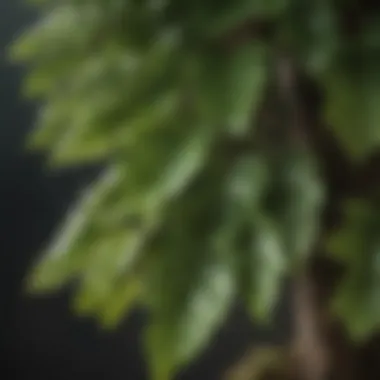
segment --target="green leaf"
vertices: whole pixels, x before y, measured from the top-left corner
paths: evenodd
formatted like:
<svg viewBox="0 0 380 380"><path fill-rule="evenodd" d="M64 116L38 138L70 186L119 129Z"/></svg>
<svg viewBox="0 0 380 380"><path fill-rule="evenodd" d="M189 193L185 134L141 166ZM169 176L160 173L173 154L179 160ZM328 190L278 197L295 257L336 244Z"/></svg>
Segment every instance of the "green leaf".
<svg viewBox="0 0 380 380"><path fill-rule="evenodd" d="M324 203L324 190L318 168L313 156L307 149L293 148L285 150L276 157L273 169L273 174L274 178L266 201L269 214L278 225L282 235L286 251L294 265L301 265L309 255L318 236L320 224Z"/></svg>
<svg viewBox="0 0 380 380"><path fill-rule="evenodd" d="M268 318L276 304L283 275L287 266L286 259L287 259L282 237L273 222L263 214L263 205L267 189L271 180L270 168L266 159L259 154L242 156L234 166L228 181L227 203L225 207L228 211L226 225L230 227L224 232L226 239L231 239L228 249L232 252L237 252L235 262L238 269L237 274L241 294L249 311L254 318L263 322Z"/></svg>
<svg viewBox="0 0 380 380"><path fill-rule="evenodd" d="M45 149L56 143L65 131L66 125L70 120L70 116L72 109L75 105L73 99L69 99L60 97L51 98L51 102L40 109L37 116L37 128L32 133L28 141L28 148L35 150Z"/></svg>
<svg viewBox="0 0 380 380"><path fill-rule="evenodd" d="M136 138L142 138L154 128L172 125L178 114L178 107L182 99L178 90L171 88L170 60L174 58L178 43L176 33L167 32L162 34L146 53L143 60L113 45L101 49L101 53L90 56L66 74L60 71L58 61L49 66L42 65L37 71L38 77L44 74L46 69L47 78L45 82L29 89L35 94L44 93L49 96L38 124L30 143L33 148L49 147L51 151L51 163L56 166L104 159L136 143ZM60 89L62 81L65 86ZM54 71L58 66L58 72Z"/></svg>
<svg viewBox="0 0 380 380"><path fill-rule="evenodd" d="M135 107L136 109L130 114L126 113L123 121L118 125L111 129L112 138L117 142L118 140L120 146L129 147L139 143L145 139L149 138L152 134L160 130L164 133L169 129L171 129L173 124L179 116L178 110L181 103L181 97L179 91L170 89L167 91L162 91L159 98L155 98L148 103L144 103Z"/></svg>
<svg viewBox="0 0 380 380"><path fill-rule="evenodd" d="M245 277L246 284L243 290L246 300L248 309L251 313L253 317L258 319L262 322L267 321L276 306L282 286L283 277L287 268L286 255L281 237L274 224L266 218L254 217L252 224L252 242L251 247L246 254L246 258L243 263L247 266L242 270Z"/></svg>
<svg viewBox="0 0 380 380"><path fill-rule="evenodd" d="M87 164L99 163L112 155L116 149L110 144L106 144L103 138L95 136L86 141L75 141L71 142L70 146L64 146L60 145L50 156L50 160L49 165L55 168L59 167L72 166L76 164L86 165ZM62 140L62 144L67 143L67 141Z"/></svg>
<svg viewBox="0 0 380 380"><path fill-rule="evenodd" d="M257 154L249 154L241 157L232 168L226 185L227 187L227 199L229 203L228 207L235 208L237 213L243 213L247 214L251 217L254 213L259 211L264 197L266 188L269 184L270 176L269 169L267 161L264 157Z"/></svg>
<svg viewBox="0 0 380 380"><path fill-rule="evenodd" d="M232 54L228 56L215 54L210 57L210 59L205 59L200 80L202 81L199 95L200 107L202 118L212 125L226 126L227 131L233 135L240 137L244 136L255 127L258 109L263 99L264 91L267 81L268 70L267 53L265 47L255 43L241 46Z"/></svg>
<svg viewBox="0 0 380 380"><path fill-rule="evenodd" d="M120 98L125 91L126 84L130 84L139 72L141 64L141 57L119 46L107 45L108 46L98 48L97 51L79 58L74 56L69 57L65 60L57 59L53 59L47 62L38 63L30 72L27 77L25 83L25 92L28 97L47 97L49 101L51 96L59 93L62 97L62 92L68 97L76 96L78 102L87 101L87 98L99 98L102 94L107 93L113 99L117 93Z"/></svg>
<svg viewBox="0 0 380 380"><path fill-rule="evenodd" d="M360 41L363 45L367 51L372 51L370 52L378 53L380 49L380 17L378 14L374 14L368 19L363 27Z"/></svg>
<svg viewBox="0 0 380 380"><path fill-rule="evenodd" d="M235 293L235 281L233 267L225 239L225 235L221 234L218 225L218 205L216 193L208 185L211 175L203 177L208 182L200 181L186 198L186 207L174 208L170 211L173 216L169 218L170 228L162 231L163 235L158 243L160 252L151 263L145 275L144 281L146 285L145 298L151 311L151 322L147 332L147 350L153 380L165 380L171 378L179 368L200 354L226 317ZM192 203L203 193L202 202Z"/></svg>
<svg viewBox="0 0 380 380"><path fill-rule="evenodd" d="M369 202L359 201L351 201L346 205L345 212L346 219L338 231L329 238L328 249L332 255L346 265L346 273L339 287L333 303L333 310L342 319L353 339L360 341L365 340L375 331L380 328L380 307L379 303L380 295L380 212L377 205Z"/></svg>
<svg viewBox="0 0 380 380"><path fill-rule="evenodd" d="M138 279L131 276L132 278L121 280L114 287L107 298L100 306L97 312L97 316L104 328L108 329L116 327L134 307L141 294L141 290L142 288L141 283Z"/></svg>
<svg viewBox="0 0 380 380"><path fill-rule="evenodd" d="M92 108L96 103L89 103L87 107L83 107L74 114L72 119L73 125L68 125L67 130L53 148L51 155L52 164L59 166L86 161L90 161L123 151L136 144L155 129L164 128L171 124L174 120L178 112L179 97L177 92L170 91L168 94L162 94L162 96L151 104L137 110L130 116L126 110L125 120L118 125L99 126L96 119L98 116L96 110L102 114L102 110L101 99L98 107ZM112 110L112 100L110 106ZM89 109L93 109L92 113Z"/></svg>
<svg viewBox="0 0 380 380"><path fill-rule="evenodd" d="M152 295L162 304L153 309L152 320L147 332L147 348L152 370L152 380L168 380L177 371L179 366L186 364L203 350L225 318L232 302L234 285L232 271L226 260L217 255L207 260L198 257L198 262L195 269L191 270L194 265L189 266L188 258L183 256L188 255L199 256L194 252L182 252L180 256L177 251L173 257L165 259L173 262L165 262L164 266L171 266L176 273L171 272L161 276L161 284L157 284L157 288ZM191 276L186 282L182 278L186 270Z"/></svg>
<svg viewBox="0 0 380 380"><path fill-rule="evenodd" d="M37 128L31 136L29 144L31 148L44 148L48 147L54 150L54 145L60 143L65 134L74 135L89 127L94 132L98 132L95 127L97 126L96 122L115 111L125 92L125 84L131 76L135 75L133 59L129 54L121 53L115 54L103 49L103 54L88 59L75 66L75 70L70 69L68 73L60 71L64 69L59 62L50 67L40 66L32 73L32 83L34 74L44 79L42 85L38 83L32 84L33 88L29 88L33 95L39 95L48 96L47 102L43 106L38 119Z"/></svg>
<svg viewBox="0 0 380 380"><path fill-rule="evenodd" d="M326 76L324 83L326 97L325 104L325 117L326 121L339 140L344 149L355 159L364 159L376 149L380 143L380 77L378 73L376 62L368 62L362 67L353 68L354 71L348 72L344 66L339 67Z"/></svg>
<svg viewBox="0 0 380 380"><path fill-rule="evenodd" d="M223 4L218 4L218 8L214 12L213 17L209 16L205 27L207 35L214 38L219 36L226 35L231 31L240 27L244 26L244 24L250 21L255 21L265 19L272 19L280 16L282 12L284 12L289 2L288 0L242 0L238 2L233 1L229 2L227 6L223 6Z"/></svg>
<svg viewBox="0 0 380 380"><path fill-rule="evenodd" d="M123 173L118 168L112 167L104 173L102 177L86 191L79 201L68 214L61 228L57 230L57 233L52 242L41 259L36 265L28 281L28 286L31 291L36 292L42 292L56 290L66 283L74 276L78 274L86 262L86 258L89 251L93 250L93 245L101 237L91 224L91 220L99 205L110 190L120 182Z"/></svg>
<svg viewBox="0 0 380 380"><path fill-rule="evenodd" d="M123 228L117 232L112 231L97 244L82 271L82 294L86 300L87 295L90 295L90 302L85 301L84 309L96 307L97 302L103 302L109 295L112 286L114 282L119 282L120 277L136 276L135 272L142 264L148 255L150 241L157 228L161 220L153 218L150 222L134 228ZM78 299L78 305L81 309L81 294Z"/></svg>
<svg viewBox="0 0 380 380"><path fill-rule="evenodd" d="M265 47L258 45L250 45L239 47L232 58L230 70L230 77L231 85L229 95L229 105L230 109L228 112L226 122L231 134L239 136L243 136L255 126L257 114L263 98L263 94L267 83L268 69L267 55Z"/></svg>
<svg viewBox="0 0 380 380"><path fill-rule="evenodd" d="M152 187L149 195L147 195L147 203L152 205L153 209L165 207L173 198L178 198L205 166L207 158L210 154L212 145L213 145L215 136L214 129L203 126L199 128L195 128L178 148L175 154L171 159L167 166L163 168L162 174L158 179L156 185Z"/></svg>
<svg viewBox="0 0 380 380"><path fill-rule="evenodd" d="M99 30L104 19L100 8L93 4L80 7L69 4L64 4L56 7L42 18L42 20L34 25L20 36L16 43L12 45L10 56L12 60L20 62L45 62L54 60L59 62L59 60L72 62L74 57L85 57L91 43Z"/></svg>
<svg viewBox="0 0 380 380"><path fill-rule="evenodd" d="M144 247L149 236L143 231L125 229L118 232L111 232L94 246L81 273L81 280L78 292L74 302L74 306L77 312L84 314L95 311L109 298L112 297L114 285L118 282L121 275L128 276L133 271L133 267L137 260L141 260L140 256L144 253Z"/></svg>
<svg viewBox="0 0 380 380"><path fill-rule="evenodd" d="M341 46L338 15L331 0L311 0L307 2L293 2L288 15L284 19L285 23L285 27L280 34L280 39L288 39L288 43L295 45L295 54L298 56L301 63L310 74L318 78L322 75L334 64Z"/></svg>

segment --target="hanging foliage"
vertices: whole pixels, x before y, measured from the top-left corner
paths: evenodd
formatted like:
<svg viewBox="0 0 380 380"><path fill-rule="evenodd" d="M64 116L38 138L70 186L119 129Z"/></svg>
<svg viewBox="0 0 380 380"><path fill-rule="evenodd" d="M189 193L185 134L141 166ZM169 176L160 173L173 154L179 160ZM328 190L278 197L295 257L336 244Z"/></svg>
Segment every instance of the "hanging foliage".
<svg viewBox="0 0 380 380"><path fill-rule="evenodd" d="M270 318L285 277L303 269L320 235L321 217L326 200L325 183L320 171L320 161L301 115L297 94L297 76L302 73L317 83L324 95L323 117L332 134L350 158L365 160L380 146L380 29L375 15L357 15L357 33L348 32L343 17L354 9L356 1L322 0L41 0L41 19L16 40L11 52L12 59L28 65L25 94L39 100L41 105L35 129L29 140L30 148L47 151L52 167L97 162L104 162L104 173L91 185L77 202L32 272L27 284L32 292L52 292L73 281L78 286L74 302L77 312L95 316L106 326L115 326L138 303L151 311L146 333L146 351L151 364L152 380L167 380L202 351L223 322L234 299L241 296L253 318L264 320ZM336 298L336 310L354 336L363 337L380 326L380 240L380 210L363 199L348 212L346 221L331 246L346 263L349 272Z"/></svg>

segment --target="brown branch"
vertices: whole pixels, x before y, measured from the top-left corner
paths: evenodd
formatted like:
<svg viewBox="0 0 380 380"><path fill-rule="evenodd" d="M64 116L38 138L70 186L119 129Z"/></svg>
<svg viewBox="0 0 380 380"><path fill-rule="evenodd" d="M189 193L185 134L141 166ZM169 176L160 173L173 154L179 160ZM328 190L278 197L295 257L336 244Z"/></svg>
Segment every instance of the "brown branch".
<svg viewBox="0 0 380 380"><path fill-rule="evenodd" d="M296 280L294 284L294 303L295 333L295 337L293 349L294 359L296 364L297 378L304 380L326 380L329 372L329 355L328 348L323 327L323 319L319 310L317 299L314 287L308 274L302 273Z"/></svg>

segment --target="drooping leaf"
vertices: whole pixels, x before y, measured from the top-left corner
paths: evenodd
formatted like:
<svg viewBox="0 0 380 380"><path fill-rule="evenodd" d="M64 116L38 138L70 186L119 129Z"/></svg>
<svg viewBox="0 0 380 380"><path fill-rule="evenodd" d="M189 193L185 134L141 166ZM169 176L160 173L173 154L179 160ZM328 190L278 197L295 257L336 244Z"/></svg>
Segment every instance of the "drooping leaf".
<svg viewBox="0 0 380 380"><path fill-rule="evenodd" d="M346 218L344 223L338 231L331 236L328 246L330 253L346 266L346 273L339 288L333 303L333 309L344 322L352 337L360 341L366 339L373 332L380 328L380 308L379 304L380 294L380 238L380 213L377 205L370 202L357 200L348 202L345 211Z"/></svg>
<svg viewBox="0 0 380 380"><path fill-rule="evenodd" d="M246 283L245 294L248 308L253 317L263 322L267 321L271 316L276 305L280 294L283 277L287 268L286 256L281 236L276 229L275 225L265 218L261 218L257 217L255 222L252 223L252 240L251 247L247 254L245 273L247 284Z"/></svg>
<svg viewBox="0 0 380 380"><path fill-rule="evenodd" d="M112 298L112 293L115 285L123 274L126 277L134 275L133 271L133 267L137 260L141 259L140 256L144 254L144 250L146 241L149 237L144 231L139 232L135 230L130 231L127 228L117 233L110 233L107 237L102 239L97 245L93 247L92 251L87 259L85 267L82 269L79 287L74 303L74 307L81 313L89 313L97 310L100 305Z"/></svg>
<svg viewBox="0 0 380 380"><path fill-rule="evenodd" d="M339 52L340 44L340 40L338 16L333 2L329 0L312 0L307 2L292 1L289 11L289 15L285 20L282 39L289 39L288 43L294 44L296 48L295 52L298 56L302 64L310 74L317 78L324 74L335 62Z"/></svg>
<svg viewBox="0 0 380 380"><path fill-rule="evenodd" d="M225 238L231 238L228 248L232 252L236 252L237 277L240 285L240 291L249 311L254 318L263 322L270 316L276 304L281 286L282 280L287 264L285 251L281 234L277 231L276 226L263 212L263 203L271 178L270 168L266 159L258 154L245 157L239 160L233 168L231 175L228 179L228 195L226 207L229 211L226 223L229 227L225 232Z"/></svg>
<svg viewBox="0 0 380 380"><path fill-rule="evenodd" d="M29 288L34 292L49 291L55 290L64 284L79 272L85 262L86 254L93 249L93 245L97 243L99 236L91 224L91 220L93 216L102 200L111 189L118 184L122 177L123 173L118 168L112 167L104 173L100 179L86 191L79 201L68 214L61 228L57 232L41 261L36 264L28 283Z"/></svg>
<svg viewBox="0 0 380 380"><path fill-rule="evenodd" d="M243 215L242 211L246 213L250 217L254 217L254 214L259 212L261 205L261 203L265 195L266 187L268 186L271 174L269 171L268 163L266 159L258 154L247 154L238 160L232 168L226 185L228 207L236 209L238 214Z"/></svg>
<svg viewBox="0 0 380 380"><path fill-rule="evenodd" d="M290 2L289 0L243 0L239 2L229 1L227 6L220 5L217 11L212 18L208 17L208 24L205 26L207 34L212 37L226 36L228 32L232 31L246 24L247 23L261 20L277 18L286 8Z"/></svg>
<svg viewBox="0 0 380 380"><path fill-rule="evenodd" d="M250 45L239 47L232 58L230 71L230 75L231 86L229 94L229 104L230 110L227 116L226 122L229 130L233 135L242 136L246 135L251 128L256 126L257 120L257 114L262 102L268 74L268 61L266 51L264 46Z"/></svg>
<svg viewBox="0 0 380 380"><path fill-rule="evenodd" d="M152 320L147 332L147 349L151 364L152 372L152 378L156 380L166 380L172 377L181 365L187 364L194 357L199 355L224 320L233 300L234 290L234 282L232 269L225 257L219 252L207 252L199 251L199 247L193 246L183 247L181 252L175 251L168 253L167 257L162 259L161 268L156 269L160 274L160 279L157 283L151 297L155 297L157 306L153 307Z"/></svg>
<svg viewBox="0 0 380 380"><path fill-rule="evenodd" d="M223 55L210 57L210 59L206 59L203 65L203 73L201 77L202 82L199 97L202 116L211 124L225 126L227 131L233 135L240 137L244 136L255 127L258 109L263 99L264 90L267 83L268 67L267 53L264 47L259 44L254 43L238 47L232 55L228 56Z"/></svg>
<svg viewBox="0 0 380 380"><path fill-rule="evenodd" d="M179 195L191 182L197 174L201 171L205 164L214 142L215 135L212 128L211 129L206 126L201 126L200 128L196 128L194 132L190 134L188 138L185 138L184 144L180 146L176 154L172 159L168 166L163 168L163 172L158 181L157 185L151 189L151 202L158 205L166 203L170 200Z"/></svg>
<svg viewBox="0 0 380 380"><path fill-rule="evenodd" d="M275 159L273 170L274 179L266 201L269 213L280 230L287 254L294 264L298 266L301 263L309 256L318 236L321 217L324 204L324 189L319 171L313 156L308 150L295 148L290 148L290 150L286 149L283 153L280 152Z"/></svg>
<svg viewBox="0 0 380 380"><path fill-rule="evenodd" d="M84 114L85 109L82 109L82 114L75 117L72 120L78 124L70 125L57 143L51 155L51 163L58 166L69 165L75 162L92 161L109 156L114 155L121 151L124 151L135 144L155 128L159 128L173 122L177 114L178 98L177 93L170 92L154 102L148 107L144 107L142 111L139 109L130 115L126 110L124 121L119 125L115 126L111 124L107 126L98 124L96 112ZM87 110L91 109L90 103Z"/></svg>
<svg viewBox="0 0 380 380"><path fill-rule="evenodd" d="M96 314L102 325L107 329L116 327L128 314L133 308L140 298L142 285L140 280L134 277L130 276L130 278L124 280L120 279L110 293L108 298L101 304Z"/></svg>
<svg viewBox="0 0 380 380"><path fill-rule="evenodd" d="M377 68L376 59L363 64L359 62L353 62L352 72L348 71L342 65L325 77L325 91L326 95L325 106L325 115L326 121L336 136L343 147L353 158L360 159L366 158L370 154L379 146L380 136L380 114L379 110L380 100L380 79Z"/></svg>
<svg viewBox="0 0 380 380"><path fill-rule="evenodd" d="M168 220L171 227L164 230L155 245L159 250L145 273L145 291L147 304L151 311L151 322L147 330L146 343L153 378L159 380L171 378L180 368L202 352L225 318L235 294L235 275L230 255L228 238L220 224L220 192L209 185L223 181L224 177L217 166L212 169L209 167L174 205L170 210ZM202 200L197 203L198 196L203 194Z"/></svg>
<svg viewBox="0 0 380 380"><path fill-rule="evenodd" d="M98 31L100 31L104 20L101 10L96 4L88 4L80 6L66 3L57 6L45 15L42 20L34 25L23 34L12 47L11 52L11 58L16 61L25 62L45 62L55 60L61 60L65 62L74 62L72 57L83 57L88 53L92 43L99 43L100 39L94 41Z"/></svg>

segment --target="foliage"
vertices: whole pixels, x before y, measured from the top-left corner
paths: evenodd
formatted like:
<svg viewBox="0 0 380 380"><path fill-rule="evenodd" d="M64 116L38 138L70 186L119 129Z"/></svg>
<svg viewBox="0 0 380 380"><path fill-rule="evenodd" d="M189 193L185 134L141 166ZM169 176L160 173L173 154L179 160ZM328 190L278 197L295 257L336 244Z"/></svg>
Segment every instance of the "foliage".
<svg viewBox="0 0 380 380"><path fill-rule="evenodd" d="M78 286L74 302L77 311L86 315L94 315L106 326L112 327L137 304L148 307L151 319L146 332L146 344L153 380L165 380L200 353L222 323L234 299L241 296L253 318L266 320L274 309L284 277L304 268L318 238L326 195L319 161L305 124L300 122L296 78L301 73L316 82L325 95L324 112L325 122L352 159L365 160L380 144L380 78L379 73L380 27L374 12L357 15L354 27L345 24L358 5L357 1L321 0L134 0L44 0L40 21L28 29L18 40L11 52L13 59L28 64L29 72L25 85L26 95L39 99L42 104L30 145L35 149L47 149L52 166L105 162L103 173L81 197L35 268L28 284L33 292L55 291L72 280ZM360 200L364 207L349 212L346 222L331 246L347 264L349 273L337 298L337 311L355 336L363 337L379 326L379 210Z"/></svg>
<svg viewBox="0 0 380 380"><path fill-rule="evenodd" d="M344 280L341 285L333 308L343 319L354 338L363 339L368 335L369 330L378 328L380 317L379 292L380 287L379 264L379 242L380 236L379 232L380 212L378 201L371 204L362 200L350 200L346 206L346 219L344 225L329 241L331 251L335 253L338 259L346 263L349 269Z"/></svg>

